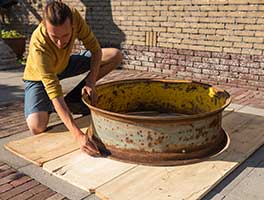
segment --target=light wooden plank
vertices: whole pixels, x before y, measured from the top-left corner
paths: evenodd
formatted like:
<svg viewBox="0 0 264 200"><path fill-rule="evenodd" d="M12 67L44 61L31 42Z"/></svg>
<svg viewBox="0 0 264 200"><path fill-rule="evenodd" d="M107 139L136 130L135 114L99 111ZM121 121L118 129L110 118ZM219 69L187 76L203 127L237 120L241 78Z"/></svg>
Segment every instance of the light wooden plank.
<svg viewBox="0 0 264 200"><path fill-rule="evenodd" d="M56 159L43 164L43 169L64 180L82 189L87 191L92 192L98 187L110 181L116 177L134 168L137 165L115 161L110 159L100 158L95 158L83 153L79 150L76 151Z"/></svg>
<svg viewBox="0 0 264 200"><path fill-rule="evenodd" d="M141 199L151 200L168 199L200 199L226 176L230 173L252 153L264 143L264 126L259 125L264 123L264 118L255 115L243 113L245 110L241 113L237 113L237 112L230 114L224 118L224 125L227 131L230 135L231 142L229 148L221 154L206 161L190 165L171 167L158 167L138 166L108 183L100 187L96 190L96 194L103 199L117 200L126 199L132 200Z"/></svg>
<svg viewBox="0 0 264 200"><path fill-rule="evenodd" d="M54 159L71 152L78 149L79 147L77 143L70 133L67 131L66 127L62 124L63 125L56 126L50 130L44 133L25 138L20 140L14 141L8 142L10 143L5 144L5 148L17 155L37 165L42 166L46 162L50 160ZM76 122L80 129L85 132L90 123L90 117L89 116L77 119L76 118Z"/></svg>
<svg viewBox="0 0 264 200"><path fill-rule="evenodd" d="M236 111L241 110L244 106L245 108L245 105L241 105L232 103L226 108L225 109L222 116L224 117Z"/></svg>
<svg viewBox="0 0 264 200"><path fill-rule="evenodd" d="M138 166L119 162L103 158L94 158L82 153L78 150L78 145L75 149L68 146L68 139L74 140L67 131L60 126L56 127L47 134L39 138L35 136L31 139L22 142L19 147L21 152L25 147L25 145L31 145L25 153L22 152L26 159L33 160L38 160L38 155L47 155L47 157L40 162L34 162L37 164L44 164L43 168L47 171L87 191L94 192L96 189L96 194L102 198L117 199L177 199L182 197L192 199L196 199L201 197L229 173L244 160L255 150L257 146L263 143L263 135L254 134L254 140L250 140L250 133L253 129L257 134L260 130L254 130L258 123L263 123L262 118L247 114L243 107L235 105L228 110L228 114L224 115L223 122L227 132L231 134L231 143L229 148L219 156L207 161L191 165L172 167L158 167ZM79 124L86 128L89 120L81 119ZM39 152L36 155L31 151L37 147ZM58 146L64 151L61 152L51 152L57 150ZM242 113L233 112L237 110L242 110ZM51 138L46 135L53 135ZM70 147L73 151L68 151ZM14 147L18 148L17 143ZM67 147L65 151L64 145ZM39 147L40 144L44 144ZM248 136L248 138L243 137Z"/></svg>

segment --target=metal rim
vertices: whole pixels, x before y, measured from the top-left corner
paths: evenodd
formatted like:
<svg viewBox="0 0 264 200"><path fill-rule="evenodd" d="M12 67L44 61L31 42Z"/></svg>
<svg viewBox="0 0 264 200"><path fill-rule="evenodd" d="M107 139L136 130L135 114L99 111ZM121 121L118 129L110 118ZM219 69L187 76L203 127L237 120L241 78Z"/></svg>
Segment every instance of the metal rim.
<svg viewBox="0 0 264 200"><path fill-rule="evenodd" d="M131 120L145 120L150 121L148 120L155 121L162 121L183 120L189 120L205 118L205 117L213 115L224 110L231 102L231 98L229 94L224 90L218 88L209 84L202 83L194 81L182 80L175 80L165 79L167 80L161 79L130 79L126 80L121 80L109 82L97 85L99 86L106 85L115 85L116 83L133 82L143 81L148 82L159 82L180 83L195 83L206 86L215 88L217 90L221 90L221 91L226 93L229 97L227 98L225 103L222 107L217 109L213 111L196 114L185 116L177 116L155 117L151 116L151 117L147 116L137 115L130 115L117 113L101 109L94 106L93 106L87 102L88 98L88 94L84 94L82 98L83 102L88 106L91 111L102 113L102 114L114 117L121 118L125 118Z"/></svg>
<svg viewBox="0 0 264 200"><path fill-rule="evenodd" d="M151 160L151 162L146 161L146 157L144 161L140 160L142 159L135 160L131 160L119 157L113 156L107 156L107 158L109 158L113 160L125 162L133 164L138 164L150 166L173 166L182 165L191 164L207 160L212 159L216 157L222 153L229 147L230 143L230 138L229 136L223 128L222 131L224 135L223 141L215 148L208 154L204 156L200 156L200 158L182 159L177 159L179 160L174 159L168 160Z"/></svg>

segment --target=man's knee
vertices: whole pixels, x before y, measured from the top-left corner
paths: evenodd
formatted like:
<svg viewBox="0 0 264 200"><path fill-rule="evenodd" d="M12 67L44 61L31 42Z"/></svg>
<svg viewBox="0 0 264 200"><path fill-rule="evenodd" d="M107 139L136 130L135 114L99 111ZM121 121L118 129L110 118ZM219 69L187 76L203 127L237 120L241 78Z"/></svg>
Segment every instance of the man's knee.
<svg viewBox="0 0 264 200"><path fill-rule="evenodd" d="M35 135L39 134L45 131L47 127L48 126L44 126L42 127L38 126L34 127L32 126L33 127L29 127L31 133Z"/></svg>
<svg viewBox="0 0 264 200"><path fill-rule="evenodd" d="M114 61L118 64L116 65L120 65L121 64L123 60L123 56L120 50L119 49L115 49L114 47L113 52Z"/></svg>
<svg viewBox="0 0 264 200"><path fill-rule="evenodd" d="M42 113L33 113L29 115L26 121L27 121L27 124L32 134L37 135L35 134L39 134L45 131L47 127L48 121L48 113L44 112L40 112Z"/></svg>

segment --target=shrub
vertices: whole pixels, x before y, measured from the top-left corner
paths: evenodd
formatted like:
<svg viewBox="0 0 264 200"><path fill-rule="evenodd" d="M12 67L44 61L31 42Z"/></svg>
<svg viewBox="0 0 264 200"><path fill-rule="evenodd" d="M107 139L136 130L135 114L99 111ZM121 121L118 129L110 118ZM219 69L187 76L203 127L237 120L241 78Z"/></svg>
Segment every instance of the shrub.
<svg viewBox="0 0 264 200"><path fill-rule="evenodd" d="M7 30L1 30L1 35L3 39L16 38L24 38L25 36L19 33L15 30L5 31Z"/></svg>

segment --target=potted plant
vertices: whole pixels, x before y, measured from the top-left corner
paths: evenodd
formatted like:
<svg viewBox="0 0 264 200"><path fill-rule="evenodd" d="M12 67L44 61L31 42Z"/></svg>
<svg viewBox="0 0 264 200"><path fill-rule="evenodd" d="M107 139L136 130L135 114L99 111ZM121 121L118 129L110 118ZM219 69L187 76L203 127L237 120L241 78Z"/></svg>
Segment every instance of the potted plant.
<svg viewBox="0 0 264 200"><path fill-rule="evenodd" d="M15 30L5 31L7 30L1 30L1 36L4 42L14 51L18 58L22 58L25 51L26 37L23 35L19 33Z"/></svg>

